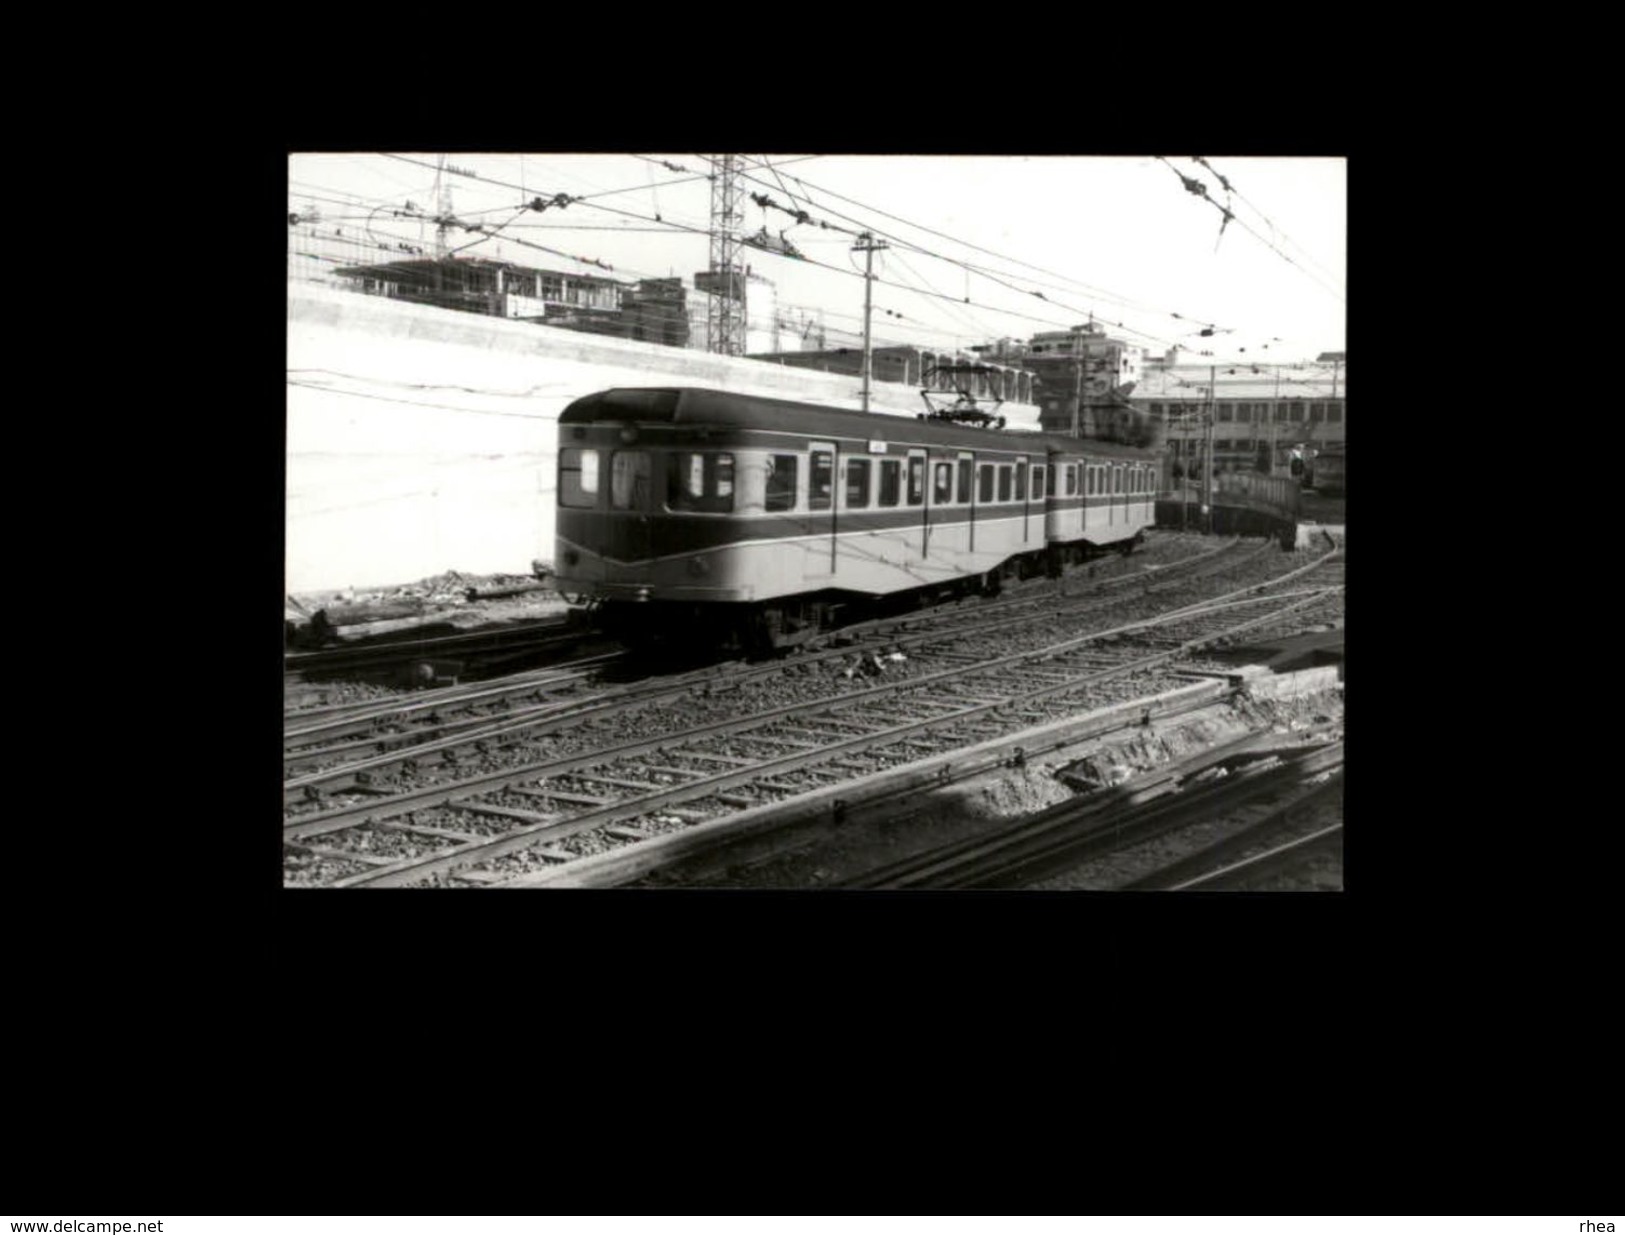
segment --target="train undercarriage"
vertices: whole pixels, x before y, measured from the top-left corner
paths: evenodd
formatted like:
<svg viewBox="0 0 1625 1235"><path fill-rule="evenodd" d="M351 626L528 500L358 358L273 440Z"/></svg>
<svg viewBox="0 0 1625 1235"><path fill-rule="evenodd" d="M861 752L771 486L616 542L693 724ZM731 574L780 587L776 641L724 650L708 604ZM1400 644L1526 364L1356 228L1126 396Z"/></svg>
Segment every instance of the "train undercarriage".
<svg viewBox="0 0 1625 1235"><path fill-rule="evenodd" d="M748 604L663 601L602 601L589 604L585 618L605 633L634 649L664 654L731 650L755 658L790 649L855 622L896 615L968 597L999 595L1006 580L1023 580L1043 576L1059 578L1066 568L1093 560L1113 551L1127 555L1143 542L1143 533L1104 547L1085 542L1049 546L1044 550L1016 555L986 573L882 596L833 590Z"/></svg>

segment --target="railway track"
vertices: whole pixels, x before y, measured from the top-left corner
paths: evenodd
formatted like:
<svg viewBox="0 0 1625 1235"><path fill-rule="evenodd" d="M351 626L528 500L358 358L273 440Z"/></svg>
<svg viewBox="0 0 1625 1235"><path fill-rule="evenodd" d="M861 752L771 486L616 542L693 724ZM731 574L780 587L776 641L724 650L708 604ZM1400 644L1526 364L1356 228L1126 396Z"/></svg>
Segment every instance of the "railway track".
<svg viewBox="0 0 1625 1235"><path fill-rule="evenodd" d="M1128 890L1213 890L1242 886L1250 879L1295 865L1283 860L1288 853L1305 857L1331 846L1333 834L1340 836L1341 823L1322 826L1315 823L1317 808L1340 800L1344 786L1340 762L1323 780L1296 786L1266 807L1262 817L1190 853L1121 885Z"/></svg>
<svg viewBox="0 0 1625 1235"><path fill-rule="evenodd" d="M1340 859L1343 839L1343 828L1340 822L1279 844L1208 873L1194 877L1172 889L1206 891L1246 889L1263 881L1297 870L1322 855L1336 854Z"/></svg>
<svg viewBox="0 0 1625 1235"><path fill-rule="evenodd" d="M482 669L495 667L508 660L556 651L568 652L599 638L591 631L572 626L569 619L551 619L490 630L427 638L403 635L382 643L309 652L291 652L284 655L285 681L289 686L366 671L376 678L379 671L392 668L404 671L394 675L401 684L431 676L411 674L410 670L463 660L479 663ZM1152 563L1131 574L1093 580L1098 564L1069 568L1073 578L1085 578L1090 589L1109 589L1140 581L1164 570L1187 573L1219 568L1212 560L1234 550L1239 541L1232 540L1165 563ZM954 610L953 603L932 609L856 622L823 637L819 642L885 628ZM1030 594L995 602L1014 610L1043 602ZM323 710L321 706L285 709L289 717Z"/></svg>
<svg viewBox="0 0 1625 1235"><path fill-rule="evenodd" d="M876 773L1071 714L1139 697L1181 681L1174 666L1199 648L1320 601L1328 588L1285 587L1279 579L1114 628L1026 642L1002 655L967 660L964 654L900 681L671 729L629 742L593 745L564 754L528 747L487 749L481 772L389 791L359 783L353 800L284 818L287 881L340 886L526 884L556 882L575 860Z"/></svg>
<svg viewBox="0 0 1625 1235"><path fill-rule="evenodd" d="M1164 769L1135 778L1119 787L1064 802L999 829L873 871L846 886L870 889L1017 889L1089 862L1105 863L1197 824L1241 810L1262 799L1275 803L1262 819L1174 862L1129 881L1101 881L1122 889L1179 889L1225 885L1206 883L1231 857L1254 850L1290 829L1296 813L1341 791L1342 743L1322 744L1285 751L1259 751L1260 739L1255 735L1213 750L1177 769Z"/></svg>
<svg viewBox="0 0 1625 1235"><path fill-rule="evenodd" d="M632 662L612 655L483 686L443 688L398 704L348 704L313 722L305 712L285 717L284 792L314 801L322 795L369 789L397 769L418 772L427 758L453 763L520 738L542 738L591 721L603 721L639 706L668 703L692 694L726 693L862 656L867 648L882 647L888 657L919 649L947 635L1006 634L1020 621L1043 620L1062 612L1076 617L1112 608L1140 597L1160 597L1216 573L1261 560L1271 547L1232 542L1165 567L1153 579L1148 572L1104 581L1084 595L1068 597L1053 586L1004 601L962 602L887 620L872 620L833 634L825 651L804 651L789 659L756 666L732 663L597 689L596 675Z"/></svg>
<svg viewBox="0 0 1625 1235"><path fill-rule="evenodd" d="M516 665L534 664L538 658L567 655L604 638L570 624L565 618L505 625L497 629L428 636L400 633L375 642L310 651L284 652L284 691L290 697L320 697L339 681L356 680L404 686L472 673L488 675Z"/></svg>

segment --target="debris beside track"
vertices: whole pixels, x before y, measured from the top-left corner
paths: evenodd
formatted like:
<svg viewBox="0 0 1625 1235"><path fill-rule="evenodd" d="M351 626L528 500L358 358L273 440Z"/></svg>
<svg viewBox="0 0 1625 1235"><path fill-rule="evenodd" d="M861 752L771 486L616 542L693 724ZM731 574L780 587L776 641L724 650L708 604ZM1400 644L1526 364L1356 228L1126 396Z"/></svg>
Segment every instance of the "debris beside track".
<svg viewBox="0 0 1625 1235"><path fill-rule="evenodd" d="M777 858L705 880L705 886L765 888L840 888L871 870L978 835L1098 787L1104 787L1252 733L1287 747L1301 741L1303 733L1341 721L1341 695L1333 693L1282 700L1251 700L1242 695L1224 704L1141 728L1122 730L1022 767L1007 768L918 796L904 812L820 840ZM1070 873L1033 885L1035 890L1087 889L1104 885ZM672 886L677 881L655 877L638 886Z"/></svg>
<svg viewBox="0 0 1625 1235"><path fill-rule="evenodd" d="M364 589L351 588L287 596L284 615L291 645L315 647L423 626L448 626L460 631L562 615L569 607L548 582L529 574L466 574L453 570L408 584Z"/></svg>

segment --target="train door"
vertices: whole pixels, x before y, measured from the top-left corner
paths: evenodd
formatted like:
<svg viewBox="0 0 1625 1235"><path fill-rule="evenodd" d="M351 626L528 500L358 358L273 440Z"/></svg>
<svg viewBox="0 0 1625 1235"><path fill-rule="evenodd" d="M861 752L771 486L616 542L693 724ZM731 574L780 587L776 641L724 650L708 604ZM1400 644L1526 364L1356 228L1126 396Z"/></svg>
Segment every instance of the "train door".
<svg viewBox="0 0 1625 1235"><path fill-rule="evenodd" d="M905 467L905 500L911 510L918 508L919 528L921 532L920 552L923 559L928 552L930 512L928 496L927 453L924 448L912 448L907 451Z"/></svg>
<svg viewBox="0 0 1625 1235"><path fill-rule="evenodd" d="M1030 523L1031 505L1028 488L1030 467L1028 459L1019 457L1015 464L1015 497L1022 501L1023 509L1023 543L1030 541Z"/></svg>
<svg viewBox="0 0 1625 1235"><path fill-rule="evenodd" d="M610 509L618 516L611 521L613 537L627 562L646 562L653 556L650 521L651 497L653 471L650 452L642 450L616 450L611 454L610 481ZM703 466L700 455L692 455L692 459Z"/></svg>
<svg viewBox="0 0 1625 1235"><path fill-rule="evenodd" d="M967 552L974 551L975 539L975 474L975 464L973 452L958 452L956 486L956 496L961 507L965 510L968 521L968 537Z"/></svg>
<svg viewBox="0 0 1625 1235"><path fill-rule="evenodd" d="M838 548L837 539L837 506L835 494L838 458L835 445L830 442L812 442L809 446L808 495L809 523L815 537L824 532L828 535L827 548L816 538L810 546L805 563L805 575L811 578L827 579L835 574Z"/></svg>
<svg viewBox="0 0 1625 1235"><path fill-rule="evenodd" d="M1073 462L1066 465L1066 481L1064 492L1066 497L1078 499L1076 505L1067 507L1069 512L1076 511L1076 527L1063 524L1064 540L1081 539L1085 532L1085 495L1086 484L1085 480L1086 466L1079 462Z"/></svg>

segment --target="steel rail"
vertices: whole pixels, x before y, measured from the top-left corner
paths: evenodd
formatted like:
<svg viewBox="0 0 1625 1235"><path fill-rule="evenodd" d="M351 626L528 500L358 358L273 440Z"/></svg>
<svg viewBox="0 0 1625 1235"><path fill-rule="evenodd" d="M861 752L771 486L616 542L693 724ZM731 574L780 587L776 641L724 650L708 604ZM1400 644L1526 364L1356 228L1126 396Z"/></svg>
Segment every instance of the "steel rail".
<svg viewBox="0 0 1625 1235"><path fill-rule="evenodd" d="M349 710L342 716L325 717L312 724L301 725L284 731L284 743L336 737L376 722L410 716L417 713L534 691L545 687L578 681L606 665L625 658L623 652L611 652L536 671L532 674L505 679L500 685L451 686L418 695L406 701L373 701L360 705L340 705ZM306 713L285 713L284 722L304 720Z"/></svg>
<svg viewBox="0 0 1625 1235"><path fill-rule="evenodd" d="M492 651L507 650L514 645L527 643L531 636L545 633L551 637L536 640L533 646L542 647L579 638L582 632L566 630L568 619L562 617L503 626L496 629L476 630L413 640L409 629L391 632L401 637L393 642L359 643L284 653L285 672L298 673L372 661L410 660L432 657L448 652L476 652L487 647ZM445 621L449 615L425 615ZM434 625L433 620L425 620L423 626Z"/></svg>
<svg viewBox="0 0 1625 1235"><path fill-rule="evenodd" d="M1254 881L1295 868L1313 856L1339 848L1342 843L1343 823L1337 823L1212 872L1170 886L1169 891L1211 890L1234 890Z"/></svg>
<svg viewBox="0 0 1625 1235"><path fill-rule="evenodd" d="M480 862L589 829L617 818L628 818L683 801L710 797L729 788L933 730L957 726L1023 702L1089 689L1111 679L1164 664L1196 646L1280 615L1277 610L1221 632L1206 632L1181 645L1071 679L866 734L664 789L653 795L610 804L590 813L558 820L498 807L464 807L531 819L528 825L484 842L366 872L337 881L334 886L369 884L382 886L413 881L431 873ZM377 817L382 809L390 817L468 797L503 786L646 753L672 744L668 736L622 748L579 755L555 765L502 771L450 785L442 785L377 804L365 803L287 825L283 834L290 840L337 830ZM682 736L684 741L770 726L774 718L854 710L864 698L916 689L935 681L965 678L964 669L955 669L842 697L832 706L829 700L791 706L745 719L718 723ZM984 663L977 672L988 672L1023 660L1053 657L1060 649L1156 624L1154 618L1109 632L1097 632L1032 652L1018 653Z"/></svg>
<svg viewBox="0 0 1625 1235"><path fill-rule="evenodd" d="M500 740L521 731L545 732L562 724L611 714L635 702L650 703L683 696L700 684L730 688L783 672L783 664L743 670L717 683L714 670L705 670L682 681L663 681L650 688L630 688L593 699L542 704L470 727L458 722L460 733L413 743L411 734L382 735L379 740L356 744L382 747L381 753L368 758L345 762L284 781L284 794L346 781L423 756ZM961 638L985 631L1004 631L1010 619L1007 614L989 618L983 609L972 622L945 629L937 627L904 635L886 635L891 648L914 647L948 637ZM1054 613L1081 616L1094 608L1110 608L1119 598L1104 599L1090 594L1055 609ZM1255 596L1279 580L1269 580L1185 608L1194 609L1236 597ZM852 655L851 647L807 653L793 663L804 666ZM336 751L299 751L299 763ZM1288 579L1302 573L1299 569L1279 578ZM293 755L285 755L285 762L294 762Z"/></svg>
<svg viewBox="0 0 1625 1235"><path fill-rule="evenodd" d="M731 814L709 818L693 827L648 837L633 844L512 877L497 884L504 889L542 886L615 887L669 867L712 867L727 854L745 851L751 860L766 857L781 847L771 839L784 829L808 825L839 827L863 818L881 818L914 795L971 779L1002 766L1016 766L1071 745L1145 723L1149 716L1161 720L1213 706L1227 692L1220 682L1189 683L1023 729L1010 731L972 746L932 752L912 760L777 801L755 804ZM784 844L798 844L796 837L785 837Z"/></svg>
<svg viewBox="0 0 1625 1235"><path fill-rule="evenodd" d="M1305 786L1276 806L1266 815L1242 829L1122 885L1122 890L1170 890L1218 870L1231 858L1238 856L1272 836L1294 825L1300 812L1315 806L1343 789L1342 767L1336 767L1326 781Z"/></svg>
<svg viewBox="0 0 1625 1235"><path fill-rule="evenodd" d="M561 775L580 767L632 757L673 742L671 734L618 747L590 751L563 759L506 769L389 796L387 801L356 804L299 817L284 823L284 836L291 839L342 829L386 811L391 815L433 806L530 779ZM1030 660L1042 662L1089 642L1115 639L1147 628L1168 624L1168 619L1156 617L1101 631L1092 632L1037 649L1021 651L969 666L957 666L897 683L889 683L827 699L797 703L686 731L682 736L685 741L708 736L725 736L794 716L849 709L867 700L954 679L959 681ZM1273 613L1224 632L1233 634L1280 615ZM1064 690L1095 679L1088 677L1070 679L1050 690ZM1182 647L1160 653L1148 665L1178 654ZM1194 644L1210 642L1220 635L1202 635ZM298 788L302 782L286 782L283 789ZM1256 598L1252 603L1267 603L1274 598ZM1283 612L1308 603L1302 600Z"/></svg>
<svg viewBox="0 0 1625 1235"><path fill-rule="evenodd" d="M882 889L1017 888L1048 873L1120 851L1195 822L1281 784L1294 784L1324 768L1326 747L1292 751L1271 756L1271 752L1222 780L1182 786L1202 772L1259 747L1258 735L1251 735L1185 764L1155 770L1111 790L1060 803L995 830L870 872L848 886Z"/></svg>

